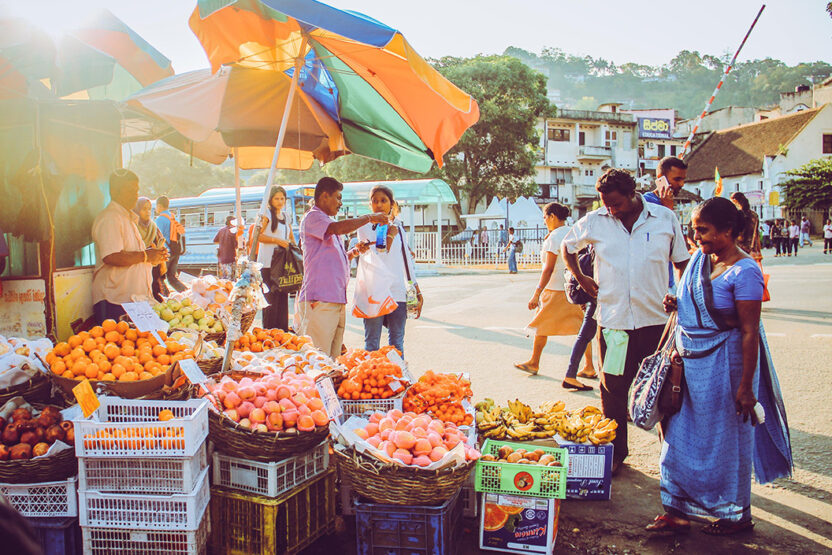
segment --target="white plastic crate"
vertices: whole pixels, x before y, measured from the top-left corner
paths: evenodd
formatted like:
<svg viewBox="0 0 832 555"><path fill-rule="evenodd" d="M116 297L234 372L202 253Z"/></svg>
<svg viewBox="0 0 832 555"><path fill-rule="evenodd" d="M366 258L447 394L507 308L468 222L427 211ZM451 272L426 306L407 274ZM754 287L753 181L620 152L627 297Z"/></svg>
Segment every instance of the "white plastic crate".
<svg viewBox="0 0 832 555"><path fill-rule="evenodd" d="M213 456L213 485L240 490L268 497L276 497L284 492L294 488L326 470L329 466L329 442L325 441L309 451L282 461L265 463L231 457L215 452Z"/></svg>
<svg viewBox="0 0 832 555"><path fill-rule="evenodd" d="M78 515L78 503L76 491L77 477L72 477L62 481L24 484L0 484L0 492L21 515L28 518L35 517L74 517Z"/></svg>
<svg viewBox="0 0 832 555"><path fill-rule="evenodd" d="M207 468L202 471L195 489L190 494L130 495L118 493L103 493L95 491L79 491L80 526L109 528L155 530L197 530L210 498L210 488Z"/></svg>
<svg viewBox="0 0 832 555"><path fill-rule="evenodd" d="M76 456L82 457L192 457L202 445L208 433L208 400L166 401L132 400L106 397L101 397L101 407L90 418L74 419ZM173 413L174 419L162 422L158 418L161 411L167 409Z"/></svg>
<svg viewBox="0 0 832 555"><path fill-rule="evenodd" d="M406 364L402 368L403 379L408 383L401 382L406 387L397 396L384 399L363 399L353 400L339 399L342 409L344 419L348 419L350 415L363 415L367 413L380 412L387 412L394 409L402 410L402 404L408 388L415 381Z"/></svg>
<svg viewBox="0 0 832 555"><path fill-rule="evenodd" d="M168 531L131 529L99 528L82 527L83 551L85 555L110 555L114 554L133 555L201 555L206 552L209 532L209 512L206 511L197 530L172 530Z"/></svg>
<svg viewBox="0 0 832 555"><path fill-rule="evenodd" d="M174 458L170 457L158 458L113 458L83 457L79 458L79 489L86 491L136 493L181 493L186 494L192 492L197 485L202 472L207 466L206 444L204 441L196 454L190 457Z"/></svg>

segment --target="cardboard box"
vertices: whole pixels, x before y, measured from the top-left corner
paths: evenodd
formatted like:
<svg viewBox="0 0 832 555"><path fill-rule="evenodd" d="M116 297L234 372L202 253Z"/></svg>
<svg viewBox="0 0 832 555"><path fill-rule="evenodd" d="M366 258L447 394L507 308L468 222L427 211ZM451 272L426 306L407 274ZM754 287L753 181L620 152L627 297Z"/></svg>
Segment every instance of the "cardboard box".
<svg viewBox="0 0 832 555"><path fill-rule="evenodd" d="M597 446L592 444L579 444L558 440L559 445L569 451L569 465L567 475L566 499L603 500L609 500L611 495L613 451L613 444L606 444Z"/></svg>
<svg viewBox="0 0 832 555"><path fill-rule="evenodd" d="M513 553L536 553L552 555L557 535L560 500L525 497L488 493L483 493L480 515L480 549ZM486 518L491 529L485 530Z"/></svg>

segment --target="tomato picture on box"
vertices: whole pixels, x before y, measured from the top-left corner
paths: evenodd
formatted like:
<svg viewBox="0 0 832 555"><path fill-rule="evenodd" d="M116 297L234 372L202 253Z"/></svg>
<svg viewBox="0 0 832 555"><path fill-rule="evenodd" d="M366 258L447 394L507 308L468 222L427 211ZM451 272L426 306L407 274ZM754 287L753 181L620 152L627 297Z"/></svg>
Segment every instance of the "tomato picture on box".
<svg viewBox="0 0 832 555"><path fill-rule="evenodd" d="M479 548L486 550L514 553L538 553L549 555L553 553L556 538L560 500L536 498L485 493L482 498L482 504Z"/></svg>

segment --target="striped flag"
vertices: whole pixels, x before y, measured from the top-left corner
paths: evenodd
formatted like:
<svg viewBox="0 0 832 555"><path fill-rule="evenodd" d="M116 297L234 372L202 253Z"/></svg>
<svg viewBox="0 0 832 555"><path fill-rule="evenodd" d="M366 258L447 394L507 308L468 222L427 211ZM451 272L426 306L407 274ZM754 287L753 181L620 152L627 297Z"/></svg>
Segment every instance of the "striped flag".
<svg viewBox="0 0 832 555"><path fill-rule="evenodd" d="M715 175L714 179L715 183L715 189L714 196L717 197L722 195L723 187L723 183L717 167L715 167Z"/></svg>

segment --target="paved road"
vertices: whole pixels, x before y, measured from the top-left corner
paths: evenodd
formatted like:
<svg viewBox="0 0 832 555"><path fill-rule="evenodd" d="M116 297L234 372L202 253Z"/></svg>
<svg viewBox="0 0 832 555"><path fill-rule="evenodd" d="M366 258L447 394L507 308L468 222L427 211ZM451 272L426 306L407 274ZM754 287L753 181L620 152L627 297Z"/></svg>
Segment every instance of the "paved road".
<svg viewBox="0 0 832 555"><path fill-rule="evenodd" d="M702 553L832 552L832 404L828 393L832 370L832 256L824 258L819 247L801 250L797 258L766 259L773 300L764 306L764 322L787 407L796 465L794 477L771 486L753 486L753 514L758 524L754 533L741 538L713 539L693 530L687 539L648 539L640 528L661 511L658 495L658 459L660 446L655 434L631 428L630 465L615 482L611 502L566 502L562 511L558 552L637 553L693 552ZM601 404L597 390L585 393L570 393L560 387L571 347L571 338L552 338L543 356L541 373L535 378L513 369L512 363L528 358L532 342L523 329L531 317L525 306L538 278L532 271L513 275L491 272L467 274L444 269L443 274L419 280L428 303L421 320L407 322L406 357L417 374L426 370L470 372L476 399L490 397L500 401L517 398L534 405L549 399L563 399L570 408ZM349 319L346 345L362 345L364 330L359 319ZM459 552L474 552L476 525L471 521L469 539Z"/></svg>

